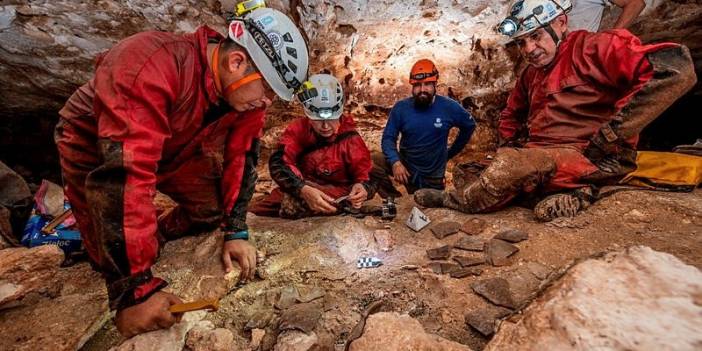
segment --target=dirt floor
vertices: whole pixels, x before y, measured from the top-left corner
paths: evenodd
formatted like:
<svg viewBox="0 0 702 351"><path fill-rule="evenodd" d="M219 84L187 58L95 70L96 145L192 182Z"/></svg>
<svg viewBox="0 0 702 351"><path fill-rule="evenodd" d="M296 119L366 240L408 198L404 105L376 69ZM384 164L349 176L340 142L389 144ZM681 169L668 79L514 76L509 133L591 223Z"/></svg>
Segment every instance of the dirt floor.
<svg viewBox="0 0 702 351"><path fill-rule="evenodd" d="M221 309L206 316L218 327L228 328L234 333L237 344L245 350L251 337L250 326L267 330L262 346L272 346L275 341L278 311L275 305L280 303L280 296L296 287L300 295L314 287L323 288L323 313L314 330L323 345L330 349L342 350L350 332L361 318L361 313L374 301L383 300L380 310L406 313L420 321L427 331L467 345L476 350L482 349L488 340L465 324L463 314L487 303L484 299L474 293L469 286L471 282L504 274L530 262L539 262L556 270L588 256L633 245L645 245L659 251L667 252L698 268L702 268L702 189L691 193L671 193L640 191L621 192L602 200L577 217L544 224L535 221L530 209L514 207L492 214L475 216L444 209L428 209L424 211L433 222L421 232L413 232L404 223L414 203L408 195L400 198L397 218L389 223L375 218L321 217L292 221L250 215L249 222L256 246L266 253L266 260L261 266L262 275L267 278L254 281L226 295L221 302ZM458 279L433 273L427 266L429 261L425 250L455 243L467 234L460 232L440 240L432 236L431 227L445 221L464 222L473 217L479 217L487 221L487 228L477 236L488 239L508 227L528 232L529 239L518 243L519 252L510 257L509 265L504 267L480 266L484 271L481 276ZM85 345L84 350L103 350L120 342L113 326L109 323ZM376 229L390 229L395 244L390 251L383 251L374 238ZM385 263L379 268L356 269L356 259L362 256L376 256ZM453 255L469 256L477 254L454 249ZM167 244L166 251L178 242Z"/></svg>

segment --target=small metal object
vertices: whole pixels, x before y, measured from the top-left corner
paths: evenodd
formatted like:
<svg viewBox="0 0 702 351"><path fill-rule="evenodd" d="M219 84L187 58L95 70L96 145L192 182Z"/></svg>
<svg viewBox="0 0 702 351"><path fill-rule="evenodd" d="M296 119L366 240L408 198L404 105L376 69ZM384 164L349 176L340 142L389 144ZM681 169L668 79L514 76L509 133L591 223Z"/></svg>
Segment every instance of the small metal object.
<svg viewBox="0 0 702 351"><path fill-rule="evenodd" d="M375 257L362 257L358 259L357 264L357 268L376 268L382 265L383 264L381 260Z"/></svg>
<svg viewBox="0 0 702 351"><path fill-rule="evenodd" d="M339 204L344 201L348 199L350 197L347 195L343 196L342 196L334 200L334 203Z"/></svg>
<svg viewBox="0 0 702 351"><path fill-rule="evenodd" d="M182 313L196 311L200 310L217 311L219 306L219 300L201 300L187 303L176 304L169 307L169 312L174 313Z"/></svg>
<svg viewBox="0 0 702 351"><path fill-rule="evenodd" d="M392 220L396 217L397 213L397 211L396 206L394 202L394 198L390 197L389 197L383 201L383 203L381 211L381 219L386 220Z"/></svg>
<svg viewBox="0 0 702 351"><path fill-rule="evenodd" d="M245 1L238 4L237 3L236 10L236 15L238 16L242 16L259 8L267 7L264 0L248 0L250 1Z"/></svg>

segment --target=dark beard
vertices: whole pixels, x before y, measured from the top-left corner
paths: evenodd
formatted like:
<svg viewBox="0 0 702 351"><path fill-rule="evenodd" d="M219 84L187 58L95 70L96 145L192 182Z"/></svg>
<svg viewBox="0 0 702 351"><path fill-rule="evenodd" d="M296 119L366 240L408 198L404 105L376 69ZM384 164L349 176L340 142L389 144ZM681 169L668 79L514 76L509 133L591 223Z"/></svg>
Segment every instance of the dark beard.
<svg viewBox="0 0 702 351"><path fill-rule="evenodd" d="M416 108L421 109L425 109L429 107L432 103L433 99L433 95L431 95L427 93L421 93L415 96L414 97L414 104Z"/></svg>

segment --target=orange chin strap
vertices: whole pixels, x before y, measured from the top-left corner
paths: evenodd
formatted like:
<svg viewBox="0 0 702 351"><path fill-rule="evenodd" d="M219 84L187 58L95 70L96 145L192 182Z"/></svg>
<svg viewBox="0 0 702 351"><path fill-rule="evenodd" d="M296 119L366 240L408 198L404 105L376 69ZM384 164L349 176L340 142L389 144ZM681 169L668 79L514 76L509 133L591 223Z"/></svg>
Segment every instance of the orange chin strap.
<svg viewBox="0 0 702 351"><path fill-rule="evenodd" d="M241 79L230 84L223 91L222 89L219 72L219 51L221 46L221 42L213 49L212 60L212 64L211 68L213 72L216 91L223 97L225 97L242 86L256 80L263 79L262 75L258 72L252 73L246 76Z"/></svg>

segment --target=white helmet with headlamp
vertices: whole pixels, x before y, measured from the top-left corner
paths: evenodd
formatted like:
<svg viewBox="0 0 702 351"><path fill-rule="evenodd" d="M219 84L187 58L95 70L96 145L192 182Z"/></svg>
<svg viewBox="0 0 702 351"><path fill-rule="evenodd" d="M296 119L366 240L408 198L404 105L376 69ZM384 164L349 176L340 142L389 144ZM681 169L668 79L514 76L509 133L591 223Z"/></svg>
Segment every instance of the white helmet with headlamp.
<svg viewBox="0 0 702 351"><path fill-rule="evenodd" d="M302 101L306 116L312 120L335 120L339 119L343 112L344 100L344 95L342 87L340 83L335 77L328 74L318 74L309 77L309 90L310 94L307 95L306 99Z"/></svg>
<svg viewBox="0 0 702 351"><path fill-rule="evenodd" d="M554 39L557 44L559 40L555 35L549 25L557 17L568 12L572 9L572 4L571 0L517 0L510 8L508 17L503 20L497 27L497 31L502 34L507 36L512 40L532 32L540 28L544 27Z"/></svg>
<svg viewBox="0 0 702 351"><path fill-rule="evenodd" d="M228 30L228 37L246 50L263 77L277 95L283 100L290 101L304 87L303 83L307 76L309 61L307 45L299 30L288 16L277 10L265 7L264 0L251 0L238 4L236 15L232 18Z"/></svg>

